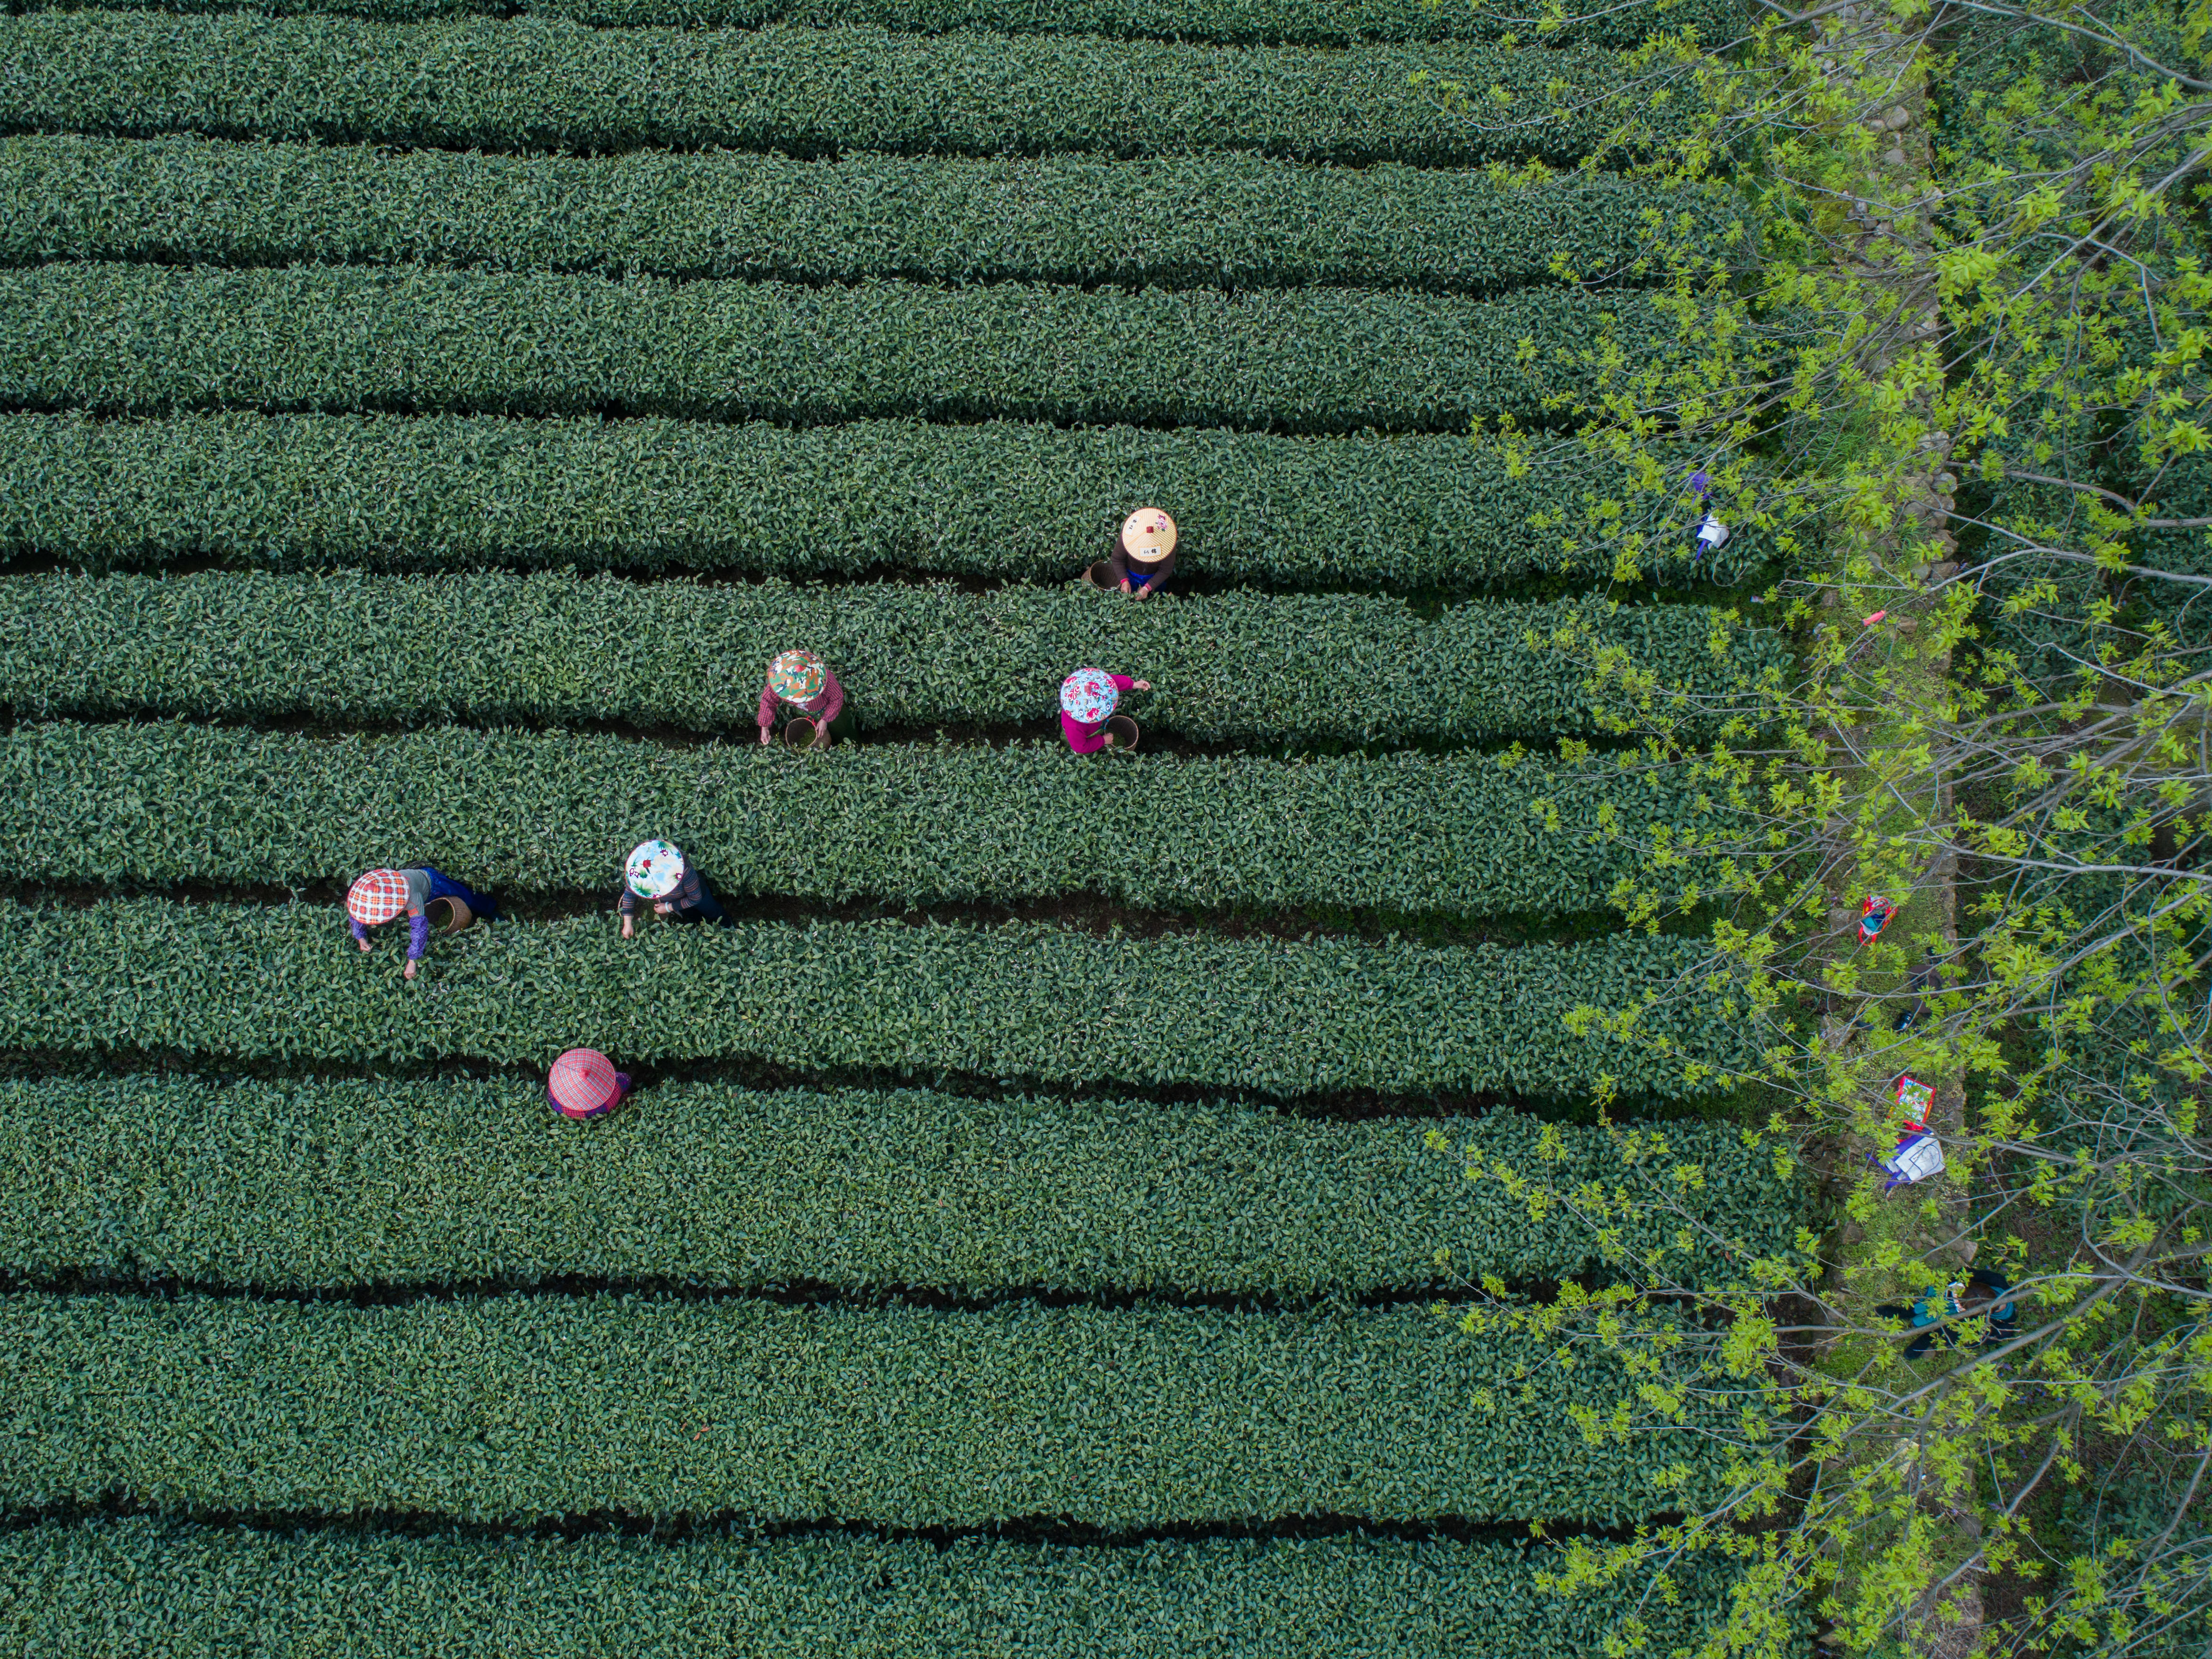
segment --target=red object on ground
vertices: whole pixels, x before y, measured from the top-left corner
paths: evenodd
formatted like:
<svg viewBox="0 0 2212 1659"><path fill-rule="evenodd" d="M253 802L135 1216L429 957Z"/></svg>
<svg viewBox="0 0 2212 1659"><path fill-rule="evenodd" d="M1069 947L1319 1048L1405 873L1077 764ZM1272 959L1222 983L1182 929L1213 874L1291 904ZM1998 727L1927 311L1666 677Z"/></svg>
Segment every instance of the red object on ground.
<svg viewBox="0 0 2212 1659"><path fill-rule="evenodd" d="M1902 1127L1915 1133L1925 1133L1928 1127L1926 1117L1932 1103L1934 1089L1907 1074L1900 1074L1893 1083L1893 1094L1897 1105L1905 1112L1906 1120Z"/></svg>

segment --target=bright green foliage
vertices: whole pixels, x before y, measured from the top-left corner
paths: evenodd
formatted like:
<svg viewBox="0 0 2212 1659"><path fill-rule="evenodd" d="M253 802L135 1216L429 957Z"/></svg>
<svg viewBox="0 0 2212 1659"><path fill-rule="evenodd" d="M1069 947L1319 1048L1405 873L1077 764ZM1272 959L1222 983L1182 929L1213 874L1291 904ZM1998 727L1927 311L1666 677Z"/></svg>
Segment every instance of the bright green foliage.
<svg viewBox="0 0 2212 1659"><path fill-rule="evenodd" d="M1043 1515L1114 1529L1323 1512L1386 1519L1559 1517L1622 1523L1710 1496L1723 1464L1724 1411L1693 1408L1686 1429L1590 1445L1566 1413L1571 1404L1607 1414L1633 1400L1634 1381L1601 1352L1565 1363L1539 1340L1476 1340L1425 1307L1281 1314L1012 1304L979 1313L623 1297L456 1298L362 1308L182 1296L173 1300L23 1295L0 1301L0 1492L28 1504L124 1495L162 1509L375 1510L514 1522L613 1508L642 1516L731 1511L761 1522L845 1519L957 1528Z"/></svg>
<svg viewBox="0 0 2212 1659"><path fill-rule="evenodd" d="M405 928L386 928L377 952L357 952L338 907L190 906L136 899L77 909L0 909L0 1043L83 1051L176 1048L210 1054L362 1060L465 1055L543 1063L576 1044L635 1060L738 1057L800 1066L878 1066L1060 1083L1194 1084L1257 1091L1499 1090L1571 1099L1609 1068L1628 1090L1680 1099L1717 1086L1680 1056L1572 1034L1565 1018L1579 1003L1617 1006L1668 991L1645 1035L1668 1036L1708 1065L1741 1066L1752 1057L1745 1024L1682 976L1699 957L1695 941L1628 934L1570 946L1437 948L1332 939L1295 943L1191 933L1139 939L1021 924L994 928L884 923L649 929L623 942L609 918L498 926L433 946L428 969L414 982L398 974ZM764 826L794 867L810 856L802 829ZM1100 827L1118 837L1142 825Z"/></svg>
<svg viewBox="0 0 2212 1659"><path fill-rule="evenodd" d="M1465 592L1489 581L1575 569L1563 537L1529 529L1534 514L1575 514L1584 495L1620 482L1594 462L1564 486L1557 474L1513 476L1503 453L1452 434L1300 437L1261 433L875 420L802 429L643 419L611 422L459 416L193 415L148 422L0 415L0 551L94 565L206 556L272 568L453 568L504 564L642 570L729 568L756 574L854 574L882 564L1000 580L1063 581L1108 551L1127 512L1152 502L1176 516L1182 577L1289 586L1386 583Z"/></svg>
<svg viewBox="0 0 2212 1659"><path fill-rule="evenodd" d="M754 1542L708 1534L677 1543L600 1534L565 1540L428 1537L339 1530L289 1534L137 1518L66 1526L52 1522L0 1535L0 1626L37 1654L118 1651L210 1659L295 1651L301 1632L314 1632L320 1653L357 1659L514 1659L516 1655L614 1654L628 1659L690 1659L716 1652L778 1659L1180 1659L1232 1650L1245 1659L1312 1659L1316 1654L1357 1653L1376 1659L1580 1659L1599 1652L1620 1612L1539 1592L1534 1575L1561 1565L1553 1549L1503 1541L1410 1540L1354 1534L1307 1539L1208 1539L1071 1548L983 1539L896 1540L825 1532ZM1643 1611L1663 1652L1720 1618L1733 1577L1703 1565L1676 1576L1676 1595Z"/></svg>
<svg viewBox="0 0 2212 1659"><path fill-rule="evenodd" d="M345 882L404 848L439 867L477 869L500 888L616 890L628 850L649 835L676 840L720 892L929 903L1099 896L1138 906L1352 908L1412 913L1559 915L1606 910L1608 889L1638 866L1641 836L1606 836L1600 814L1609 808L1626 829L1695 821L1680 775L1650 773L1633 753L1570 766L1472 753L1282 760L1075 756L1060 738L1002 748L842 744L817 757L761 746L754 738L680 749L602 736L446 730L330 739L204 726L23 725L0 735L0 873L30 881Z"/></svg>
<svg viewBox="0 0 2212 1659"><path fill-rule="evenodd" d="M570 20L598 27L703 26L753 28L780 21L826 28L861 24L919 34L963 30L1080 34L1243 44L1345 45L1362 40L1489 40L1510 33L1519 38L1634 46L1653 31L1696 28L1707 44L1725 41L1745 26L1747 9L1731 0L1676 0L1621 5L1608 0L1571 0L1549 28L1540 20L1546 8L1442 5L1432 0L61 0L70 9L81 3L188 14L246 9L273 15L332 14L398 21L514 12ZM41 9L42 0L24 0L20 9Z"/></svg>
<svg viewBox="0 0 2212 1659"><path fill-rule="evenodd" d="M1583 627L1716 701L1784 660L1777 635L1746 631L1717 659L1710 647L1717 618L1702 606L1468 604L1425 620L1396 599L1361 595L1175 594L1139 604L1078 587L969 593L944 586L639 584L549 573L418 578L351 574L282 577L225 572L170 577L0 576L0 702L21 713L179 714L228 719L288 715L359 721L621 720L659 726L753 732L766 663L776 652L804 643L834 666L859 728L1018 724L1055 733L1058 682L1075 665L1102 664L1153 682L1140 701L1144 727L1200 739L1473 741L1593 732L1599 710L1629 711L1618 693L1585 692L1583 671L1547 643L1558 629Z"/></svg>
<svg viewBox="0 0 2212 1659"><path fill-rule="evenodd" d="M341 17L187 16L88 11L0 17L0 72L9 129L142 135L191 131L214 136L491 149L772 149L799 155L866 149L983 155L1073 150L1133 155L1235 148L1316 161L1468 165L1514 156L1577 161L1605 132L1586 114L1588 93L1625 77L1613 53L1585 47L1505 50L1492 45L1358 46L1342 49L1216 46L1071 36L903 35L871 27L603 31L531 17L396 26ZM1408 84L1417 70L1498 90L1500 119L1477 125L1443 108L1433 88ZM1672 108L1653 112L1668 133L1683 124Z"/></svg>
<svg viewBox="0 0 2212 1659"><path fill-rule="evenodd" d="M1613 463L1632 459L1615 567L1627 575L1639 550L1632 522L1682 491L1678 447L1695 434L1735 523L1759 513L1730 489L1731 458L1755 446L1782 474L1766 498L1825 531L1821 550L1774 592L1806 649L1758 744L1650 739L1764 805L1762 834L1654 860L1662 892L1693 871L1702 903L1722 910L1710 969L1760 1022L1771 1124L1830 1183L1826 1263L1761 1263L1761 1297L1682 1279L1654 1294L1528 1310L1528 1328L1625 1340L1697 1361L1696 1393L1724 1399L1765 1447L1714 1506L1581 1552L1555 1587L1611 1601L1699 1553L1759 1564L1697 1659L1787 1652L1799 1608L1817 1610L1834 1654L2203 1655L2212 1590L2203 1520L2212 1443L2212 1326L2206 1322L2208 927L2212 925L2206 628L2212 284L2205 258L2211 3L1806 9L1727 58L1680 61L1730 108L1704 141L1664 153L1656 171L1685 182L1726 173L1757 197L1768 256L1745 284L1689 252L1675 294L1708 307L1698 363L1626 364L1584 435ZM2014 1323L1991 1330L1974 1295L1931 1346L1896 1342L1888 1315L1948 1280L1964 1263L2019 1290ZM1869 1158L1895 1145L1903 1073L1929 1083L1948 1170L1890 1195ZM1880 939L1855 946L1848 917L1875 891L1900 904ZM1717 1316L1688 1342L1672 1319L1686 1300Z"/></svg>
<svg viewBox="0 0 2212 1659"><path fill-rule="evenodd" d="M857 154L830 161L728 152L520 156L209 141L26 137L0 140L0 262L25 264L58 257L223 265L310 262L465 265L665 276L848 281L866 276L1270 287L1321 283L1490 290L1547 279L1555 255L1587 276L1629 269L1664 226L1670 247L1697 224L1718 257L1741 214L1704 198L1648 191L1611 175L1572 173L1540 185L1505 186L1453 172L1388 164L1364 170L1310 167L1249 154L1176 156L1134 164L1075 155L976 159Z"/></svg>
<svg viewBox="0 0 2212 1659"><path fill-rule="evenodd" d="M118 413L246 405L301 411L390 408L539 415L615 413L808 422L893 415L1258 426L1316 432L1462 426L1479 414L1542 415L1547 396L1585 384L1587 349L1616 314L1624 349L1652 355L1671 326L1643 295L1540 287L1490 301L1462 296L1335 289L1252 292L1097 289L1007 284L951 289L872 281L846 288L397 269L302 267L223 272L112 264L57 264L0 273L0 401Z"/></svg>
<svg viewBox="0 0 2212 1659"><path fill-rule="evenodd" d="M1673 1189L1678 1164L1699 1166L1703 1187L1680 1192L1685 1218L1775 1250L1788 1246L1802 1208L1795 1189L1729 1125L1675 1123L1634 1164L1611 1134L1503 1112L1481 1118L1326 1120L1214 1104L972 1099L919 1091L761 1091L672 1079L646 1086L604 1121L574 1124L553 1113L536 1080L267 1081L147 1075L0 1082L0 1271L34 1279L86 1270L278 1290L581 1277L742 1286L817 1283L854 1292L891 1285L990 1295L1014 1289L1304 1295L1453 1285L1487 1273L1516 1281L1563 1278L1616 1261L1587 1218L1555 1206L1537 1215L1426 1142L1600 1194ZM1622 1228L1613 1249L1687 1266L1672 1245L1675 1223Z"/></svg>

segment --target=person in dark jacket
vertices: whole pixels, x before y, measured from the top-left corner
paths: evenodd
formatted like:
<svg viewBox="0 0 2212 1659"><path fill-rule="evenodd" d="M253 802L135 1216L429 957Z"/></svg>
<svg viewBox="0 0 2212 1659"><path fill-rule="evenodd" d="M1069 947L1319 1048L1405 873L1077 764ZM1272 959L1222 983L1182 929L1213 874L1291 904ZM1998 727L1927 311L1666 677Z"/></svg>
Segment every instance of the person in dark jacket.
<svg viewBox="0 0 2212 1659"><path fill-rule="evenodd" d="M1164 589L1175 567L1178 532L1173 519L1158 508L1143 507L1127 516L1108 559L1111 580L1123 593L1142 600Z"/></svg>
<svg viewBox="0 0 2212 1659"><path fill-rule="evenodd" d="M419 961L426 952L431 933L426 908L436 899L457 900L465 905L473 919L489 924L497 919L495 902L431 867L381 868L366 872L351 884L346 903L351 932L362 953L373 951L368 930L407 914L410 922L404 976L410 980L416 977Z"/></svg>
<svg viewBox="0 0 2212 1659"><path fill-rule="evenodd" d="M648 902L656 915L680 925L708 922L728 926L731 921L706 883L678 848L665 841L653 840L639 844L627 859L624 885L618 902L622 938L633 938L635 921Z"/></svg>
<svg viewBox="0 0 2212 1659"><path fill-rule="evenodd" d="M2001 1341L2009 1335L2018 1316L2010 1283L1990 1270L1977 1267L1965 1282L1954 1281L1923 1297L1909 1306L1900 1304L1880 1304L1874 1311L1885 1316L1909 1321L1916 1334L1905 1350L1907 1358L1920 1359L1935 1346L1954 1348L1962 1339L1958 1322L1978 1316L1988 1320L1987 1341Z"/></svg>

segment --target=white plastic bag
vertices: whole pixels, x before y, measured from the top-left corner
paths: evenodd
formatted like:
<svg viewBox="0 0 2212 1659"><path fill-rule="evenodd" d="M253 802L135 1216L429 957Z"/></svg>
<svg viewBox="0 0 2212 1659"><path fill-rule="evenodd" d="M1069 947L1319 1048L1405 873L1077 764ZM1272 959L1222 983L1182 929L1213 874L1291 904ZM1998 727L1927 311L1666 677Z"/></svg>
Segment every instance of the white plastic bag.
<svg viewBox="0 0 2212 1659"><path fill-rule="evenodd" d="M1893 1176L1892 1185L1910 1183L1926 1179L1945 1169L1945 1160L1939 1140L1933 1133L1922 1133L1901 1142L1893 1154L1881 1166Z"/></svg>

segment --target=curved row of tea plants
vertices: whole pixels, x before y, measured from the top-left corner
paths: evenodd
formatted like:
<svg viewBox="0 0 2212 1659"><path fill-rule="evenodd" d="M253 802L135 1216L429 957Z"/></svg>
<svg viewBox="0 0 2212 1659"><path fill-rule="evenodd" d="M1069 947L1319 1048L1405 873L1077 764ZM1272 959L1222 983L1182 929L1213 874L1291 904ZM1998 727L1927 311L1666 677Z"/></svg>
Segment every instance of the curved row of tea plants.
<svg viewBox="0 0 2212 1659"><path fill-rule="evenodd" d="M1601 342L1642 357L1661 350L1672 326L1644 295L1537 287L1495 299L1360 289L1127 290L1017 284L943 289L872 280L849 287L605 279L590 276L310 266L220 271L103 264L0 270L0 404L120 414L229 407L325 412L373 409L554 416L617 412L696 419L822 422L890 416L1239 426L1310 432L1456 428L1481 415L1542 420L1553 397L1589 390Z"/></svg>
<svg viewBox="0 0 2212 1659"><path fill-rule="evenodd" d="M615 891L629 848L650 835L676 840L720 893L926 904L1098 896L1132 906L1369 908L1403 913L1573 915L1605 909L1608 890L1635 871L1652 825L1711 824L1681 779L1629 755L1572 766L1477 754L1268 759L1076 757L1059 739L1006 747L848 745L801 757L748 739L680 749L610 737L449 729L336 739L168 723L149 725L26 724L0 734L0 873L27 882L331 883L402 856L475 872L503 890Z"/></svg>
<svg viewBox="0 0 2212 1659"><path fill-rule="evenodd" d="M1551 19L1539 9L1438 5L1431 0L18 0L17 10L102 9L185 13L249 10L269 15L342 15L403 22L489 13L563 18L596 27L692 27L757 28L777 21L824 28L862 25L916 33L972 31L1013 33L1060 33L1127 38L1246 44L1347 45L1360 41L1486 40L1508 33L1534 40L1635 46L1654 31L1695 29L1708 45L1727 40L1747 21L1747 9L1735 0L1692 0L1663 7L1600 0L1571 0Z"/></svg>
<svg viewBox="0 0 2212 1659"><path fill-rule="evenodd" d="M610 1296L428 1299L379 1307L215 1298L58 1297L29 1292L0 1299L0 1489L30 1504L123 1498L164 1510L373 1511L515 1522L611 1510L644 1517L732 1512L759 1522L867 1520L891 1526L961 1528L1042 1516L1115 1530L1314 1513L1401 1520L1555 1517L1620 1525L1718 1491L1727 1424L1717 1407L1690 1404L1682 1427L1592 1446L1568 1413L1571 1405L1607 1418L1649 1386L1601 1352L1564 1364L1548 1346L1516 1336L1470 1337L1429 1307L1304 1313L1012 1304L976 1313Z"/></svg>
<svg viewBox="0 0 2212 1659"><path fill-rule="evenodd" d="M1061 582L1106 553L1127 511L1154 502L1176 515L1181 532L1178 583L1231 581L1281 587L1383 583L1464 592L1492 582L1575 572L1564 538L1530 528L1538 514L1577 529L1581 495L1561 494L1548 468L1514 476L1504 453L1454 433L1308 437L1234 431L872 420L799 429L775 425L383 415L275 416L216 412L155 420L94 421L78 415L0 414L0 553L95 566L210 557L274 568L477 569L487 565L844 575L884 565L1002 581ZM1593 465L1577 472L1577 489L1601 498L1620 483ZM1727 549L1730 573L1757 559L1747 535ZM1652 561L1664 575L1685 574L1680 556ZM1674 544L1690 546L1687 505Z"/></svg>
<svg viewBox="0 0 2212 1659"><path fill-rule="evenodd" d="M1629 713L1626 700L1587 692L1583 650L1606 647L1697 690L1714 713L1750 705L1747 689L1781 666L1776 635L1733 629L1703 607L1474 603L1444 611L1431 623L1395 599L1358 595L1174 594L1138 605L1080 588L1006 588L983 594L895 584L828 588L578 580L566 574L272 576L221 571L179 576L0 575L0 703L19 715L145 714L237 719L292 716L356 721L622 720L653 727L753 733L767 660L794 645L818 650L839 675L857 729L1023 726L1053 732L1059 682L1072 667L1094 662L1153 683L1133 704L1146 730L1198 739L1267 742L1480 741L1592 732L1599 708ZM1703 707L1668 707L1668 715L1698 731L1712 724Z"/></svg>
<svg viewBox="0 0 2212 1659"><path fill-rule="evenodd" d="M705 1652L743 1653L755 1659L895 1659L922 1650L938 1659L1178 1659L1217 1650L1227 1630L1244 1659L1304 1659L1340 1650L1384 1659L1577 1659L1601 1651L1612 1615L1596 1603L1540 1589L1535 1575L1565 1568L1559 1547L1504 1540L1406 1540L1356 1532L1308 1538L1218 1538L1069 1547L985 1538L899 1540L830 1531L752 1540L708 1533L678 1542L598 1533L575 1538L426 1536L343 1528L264 1530L132 1517L70 1524L50 1522L0 1534L0 1620L35 1652L280 1652L301 1631L342 1629L358 1659L510 1659L517 1653L606 1652L633 1659L693 1659ZM1734 1577L1702 1562L1675 1569L1674 1593L1644 1613L1655 1645L1683 1648L1720 1621Z"/></svg>
<svg viewBox="0 0 2212 1659"><path fill-rule="evenodd" d="M540 1065L580 1044L635 1061L732 1058L800 1067L878 1067L1053 1084L1191 1085L1290 1096L1322 1091L1510 1091L1575 1102L1609 1073L1625 1091L1683 1100L1723 1086L1705 1067L1744 1066L1752 1059L1745 1023L1694 979L1698 942L1636 933L1569 945L1429 947L1334 939L1292 942L1196 933L1100 938L1058 927L740 923L726 928L650 928L626 942L599 916L542 924L508 921L435 945L420 979L400 977L401 928L369 955L356 951L339 906L188 905L139 898L75 908L0 908L0 1046L85 1052L177 1049L231 1057L372 1060L471 1056ZM1674 1052L1575 1035L1568 1017L1581 1004L1620 1008L1648 996L1664 999L1645 1016L1644 1035ZM791 834L787 856L805 859L804 836Z"/></svg>
<svg viewBox="0 0 2212 1659"><path fill-rule="evenodd" d="M1698 231L1710 258L1724 256L1742 216L1698 197L1577 172L1536 185L1507 185L1438 170L1389 165L1363 170L1311 167L1241 152L1126 163L1075 155L975 159L854 154L828 161L743 153L636 151L606 156L523 155L173 138L148 141L35 136L0 139L0 264L94 259L198 264L416 264L667 276L848 282L866 277L1264 287L1329 284L1492 290L1547 280L1560 256L1583 277L1635 273L1662 227L1670 246Z"/></svg>
<svg viewBox="0 0 2212 1659"><path fill-rule="evenodd" d="M650 1083L603 1125L557 1117L536 1080L260 1080L150 1074L0 1082L0 1271L31 1280L88 1272L278 1291L578 1278L738 1286L916 1287L987 1296L1017 1290L1303 1295L1446 1287L1486 1273L1526 1283L1659 1259L1724 1273L1698 1231L1682 1251L1674 1231L1714 1229L1790 1249L1801 1205L1771 1147L1747 1148L1735 1125L1680 1122L1633 1135L1499 1112L1482 1118L1323 1120L1211 1104L961 1097L916 1091L759 1091L674 1079ZM1494 1180L1467 1180L1468 1163L1534 1173L1588 1194L1591 1212L1531 1212ZM1626 1222L1621 1195L1674 1194L1679 1214Z"/></svg>
<svg viewBox="0 0 2212 1659"><path fill-rule="evenodd" d="M1607 132L1594 89L1629 73L1613 52L1586 47L1505 49L1492 44L1368 45L1334 49L1224 46L1073 36L896 33L873 27L602 31L532 16L391 25L340 16L186 15L93 10L0 15L0 124L9 130L141 136L167 133L471 149L605 152L645 147L772 149L800 155L857 149L979 155L1085 151L1127 156L1230 149L1356 164L1396 161L1455 167L1530 156L1573 165ZM1485 88L1492 119L1470 121L1409 77L1419 72ZM1657 137L1680 130L1694 89L1687 86L1651 113Z"/></svg>

